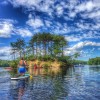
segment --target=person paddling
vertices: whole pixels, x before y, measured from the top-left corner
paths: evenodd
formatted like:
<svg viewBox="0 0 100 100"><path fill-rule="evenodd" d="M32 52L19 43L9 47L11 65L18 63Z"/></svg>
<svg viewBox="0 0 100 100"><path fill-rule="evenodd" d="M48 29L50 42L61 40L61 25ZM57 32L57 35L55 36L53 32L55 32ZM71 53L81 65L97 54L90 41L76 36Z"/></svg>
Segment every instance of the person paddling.
<svg viewBox="0 0 100 100"><path fill-rule="evenodd" d="M26 64L27 66L26 62L23 57L22 57L20 61L19 60L18 68L18 72L20 75L24 75L26 71Z"/></svg>

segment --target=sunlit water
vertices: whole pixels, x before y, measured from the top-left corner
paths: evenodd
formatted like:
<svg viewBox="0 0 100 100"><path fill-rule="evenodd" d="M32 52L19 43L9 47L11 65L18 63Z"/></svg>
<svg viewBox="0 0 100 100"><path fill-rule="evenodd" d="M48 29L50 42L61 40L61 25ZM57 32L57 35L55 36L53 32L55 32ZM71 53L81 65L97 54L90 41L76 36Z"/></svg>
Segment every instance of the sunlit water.
<svg viewBox="0 0 100 100"><path fill-rule="evenodd" d="M48 75L42 75L40 74L35 76L34 75L32 79L15 81L11 80L10 79L10 75L4 68L0 68L0 100L100 100L100 67L92 66L85 66L83 67L79 67L69 68L68 70L64 70L59 73L53 74L55 73L51 73Z"/></svg>

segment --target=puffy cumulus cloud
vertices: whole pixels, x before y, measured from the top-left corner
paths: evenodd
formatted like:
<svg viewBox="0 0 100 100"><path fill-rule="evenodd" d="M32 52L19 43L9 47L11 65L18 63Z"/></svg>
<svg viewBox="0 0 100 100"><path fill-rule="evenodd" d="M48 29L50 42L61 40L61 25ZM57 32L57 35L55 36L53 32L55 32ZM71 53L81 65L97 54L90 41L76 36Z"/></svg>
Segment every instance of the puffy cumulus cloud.
<svg viewBox="0 0 100 100"><path fill-rule="evenodd" d="M92 47L94 48L84 50L80 50L80 57L77 59L80 59L84 58L84 60L89 60L87 59L92 57L90 56L93 56L95 53L95 49L97 48ZM83 58L81 58L81 57L82 57Z"/></svg>
<svg viewBox="0 0 100 100"><path fill-rule="evenodd" d="M88 18L92 19L96 21L100 20L100 1L98 0L99 1L95 0L91 0L93 1L87 1L89 2L82 4L84 5L81 5L76 8L77 10L76 9L77 12L84 11L84 13L81 13L81 17L87 19ZM84 9L83 10L83 8L84 8Z"/></svg>
<svg viewBox="0 0 100 100"><path fill-rule="evenodd" d="M64 8L62 5L57 5L55 8L56 12L55 13L60 17L62 14L63 16Z"/></svg>
<svg viewBox="0 0 100 100"><path fill-rule="evenodd" d="M35 11L46 12L47 14L53 16L56 12L56 15L63 15L64 17L63 13L65 13L69 15L69 17L75 17L77 13L83 12L85 11L86 13L91 12L92 12L99 9L100 7L100 2L96 0L92 0L84 1L83 2L80 0L73 0L75 1L71 0L66 0L68 1L64 0L63 1L57 0L7 0L15 7L23 6L23 7L27 8L28 11L32 10ZM68 12L66 10L67 8ZM85 13L81 14L84 15L84 14Z"/></svg>
<svg viewBox="0 0 100 100"><path fill-rule="evenodd" d="M95 36L95 38L99 38L99 33L98 33L95 31L100 29L100 1L98 0L83 0L85 1L79 0L44 0L8 0L14 7L18 7L22 6L29 13L30 13L31 10L31 14L29 14L29 20L25 23L35 29L34 31L37 32L41 29L38 28L40 28L44 29L49 30L54 33L66 34L72 32L77 32L76 36L74 40L75 41L79 41L78 37L80 37L80 40L84 38L92 38ZM83 36L78 36L79 34L77 33L82 33L83 31L87 31L83 34L85 35L81 34ZM45 15L40 17L37 12L44 14ZM71 40L72 37L73 39L73 36L71 36L66 39ZM64 25L64 23L68 23L68 25ZM61 18L60 20L56 18L60 18ZM56 19L56 23L55 24L55 19ZM49 20L46 19L48 18ZM57 24L60 23L59 25ZM33 15L34 13L34 17ZM91 33L91 37L90 35Z"/></svg>
<svg viewBox="0 0 100 100"><path fill-rule="evenodd" d="M29 20L25 23L32 28L33 30L34 28L34 32L39 32L41 28L42 29L48 31L49 29L49 32L60 34L66 33L70 31L70 29L67 24L63 24L59 22L54 21L56 20L48 19L44 19L44 20L37 16L33 16L32 14L29 14Z"/></svg>
<svg viewBox="0 0 100 100"><path fill-rule="evenodd" d="M83 41L85 42L80 42L72 47L68 49L71 50L77 50L82 48L86 46L100 46L100 43L93 42L89 41Z"/></svg>
<svg viewBox="0 0 100 100"><path fill-rule="evenodd" d="M31 37L32 35L32 33L29 29L25 28L27 29L23 28L25 29L21 28L18 28L20 29L16 29L15 32L16 33L21 36L24 37Z"/></svg>
<svg viewBox="0 0 100 100"><path fill-rule="evenodd" d="M45 26L50 27L51 27L52 23L51 21L47 20L45 20Z"/></svg>
<svg viewBox="0 0 100 100"><path fill-rule="evenodd" d="M11 47L5 46L7 47L0 47L0 59L7 60L12 58L9 57L11 57L10 53L11 55Z"/></svg>
<svg viewBox="0 0 100 100"><path fill-rule="evenodd" d="M100 37L99 32L97 31L90 31L82 35L82 38L85 39L99 39Z"/></svg>
<svg viewBox="0 0 100 100"><path fill-rule="evenodd" d="M79 22L77 23L76 24L76 25L78 28L79 29L82 31L85 30L93 31L98 30L100 29L100 23L96 22L98 23L87 23L83 22Z"/></svg>
<svg viewBox="0 0 100 100"><path fill-rule="evenodd" d="M92 39L99 39L100 37L99 32L97 31L88 31L90 32L85 32L73 34L67 34L69 35L65 34L63 35L65 35L65 39L70 42L77 42L87 39L85 40Z"/></svg>
<svg viewBox="0 0 100 100"><path fill-rule="evenodd" d="M65 38L67 41L72 42L80 41L83 37L74 35L66 35Z"/></svg>
<svg viewBox="0 0 100 100"><path fill-rule="evenodd" d="M9 38L13 35L20 35L22 37L28 37L32 36L32 32L27 28L19 28L14 26L15 22L16 23L18 22L13 20L7 19L0 19L0 37Z"/></svg>
<svg viewBox="0 0 100 100"><path fill-rule="evenodd" d="M0 37L5 37L6 38L11 36L12 32L14 26L13 25L14 21L12 20L8 20L10 19L6 20L4 19L3 21L1 18L0 23Z"/></svg>
<svg viewBox="0 0 100 100"><path fill-rule="evenodd" d="M70 47L65 50L65 54L69 55L72 54L77 53L75 52L80 52L81 53L82 48L86 47L87 46L92 46L93 48L91 51L92 53L94 50L94 47L100 47L100 43L93 42L89 41L83 41L85 42L80 42L71 47Z"/></svg>
<svg viewBox="0 0 100 100"><path fill-rule="evenodd" d="M87 1L89 2L84 2L80 4L76 7L76 11L78 12L83 11L91 11L96 7L96 3L95 5L92 1Z"/></svg>
<svg viewBox="0 0 100 100"><path fill-rule="evenodd" d="M54 0L49 0L51 1L45 0L7 0L15 7L23 6L24 7L29 9L26 9L30 11L31 10L35 10L45 12L49 12L49 15L52 11L52 8L51 8L54 3Z"/></svg>
<svg viewBox="0 0 100 100"><path fill-rule="evenodd" d="M53 33L62 34L62 35L66 33L70 32L70 29L68 25L67 24L63 24L62 26L62 24L58 22L54 22L51 27L51 32Z"/></svg>
<svg viewBox="0 0 100 100"><path fill-rule="evenodd" d="M29 16L29 20L25 23L28 25L34 28L34 29L44 26L44 24L42 20L38 17L34 18L33 19L31 13Z"/></svg>

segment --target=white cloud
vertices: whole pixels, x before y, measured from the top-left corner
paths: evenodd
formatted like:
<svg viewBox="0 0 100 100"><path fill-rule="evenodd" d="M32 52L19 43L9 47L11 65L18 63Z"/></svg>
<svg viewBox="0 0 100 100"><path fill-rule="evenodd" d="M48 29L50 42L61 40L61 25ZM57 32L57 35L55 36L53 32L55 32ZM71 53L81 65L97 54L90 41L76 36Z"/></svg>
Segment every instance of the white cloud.
<svg viewBox="0 0 100 100"><path fill-rule="evenodd" d="M28 9L26 10L33 11L33 13L29 15L29 20L25 23L30 26L34 29L34 32L38 32L40 27L42 27L44 30L46 25L50 31L54 33L59 33L61 34L66 33L66 34L70 32L77 32L76 34L68 37L67 38L70 42L72 38L72 41L79 41L83 39L94 38L100 38L99 33L95 32L95 30L99 30L100 28L100 0L88 0L83 1L77 0L69 0L66 2L67 1L50 0L9 0L12 4L14 7L25 6L23 7ZM68 24L71 20L72 23L69 23L72 25L68 25L64 26L64 24L59 22L59 18L55 23L55 19L58 17L60 17L65 20L65 22L66 24L68 20L69 21ZM38 15L34 12L37 12L37 11L41 12L45 15L46 13L47 17L49 15L48 19L49 18L51 19L47 20L46 21L46 16L41 16L44 17L43 19L38 16L35 15ZM80 16L81 17L77 20L76 20L78 13ZM84 19L89 19L87 18L91 19L91 22L88 21L90 20L86 20ZM82 33L83 31L87 31L86 33ZM34 18L33 19L33 15L31 15L34 14ZM56 24L59 23L61 24ZM80 34L81 33L83 34Z"/></svg>
<svg viewBox="0 0 100 100"><path fill-rule="evenodd" d="M13 35L19 35L23 37L28 37L32 36L32 32L27 28L19 28L14 26L14 25L16 22L17 21L6 19L0 19L0 37L9 38Z"/></svg>
<svg viewBox="0 0 100 100"><path fill-rule="evenodd" d="M48 27L50 27L52 23L51 21L45 20L45 25Z"/></svg>
<svg viewBox="0 0 100 100"><path fill-rule="evenodd" d="M69 36L67 35L66 34L65 38L68 42L72 42L79 41L83 38L82 37L78 37L74 35Z"/></svg>
<svg viewBox="0 0 100 100"><path fill-rule="evenodd" d="M52 0L48 1L48 0L41 1L43 0L9 0L11 4L15 7L23 6L27 8L29 9L27 10L36 10L44 12L52 13L52 9L51 6L53 5L54 1Z"/></svg>
<svg viewBox="0 0 100 100"><path fill-rule="evenodd" d="M80 49L86 46L100 46L100 43L93 42L89 41L83 41L85 42L80 42L72 47L73 48L69 48L69 50L75 50Z"/></svg>
<svg viewBox="0 0 100 100"><path fill-rule="evenodd" d="M61 5L57 5L56 8L56 14L59 16L63 15L64 9L65 8Z"/></svg>
<svg viewBox="0 0 100 100"><path fill-rule="evenodd" d="M37 28L42 27L44 24L42 20L38 17L34 18L31 18L25 23L32 27L36 29Z"/></svg>
<svg viewBox="0 0 100 100"><path fill-rule="evenodd" d="M89 2L85 2L80 4L76 7L76 11L80 12L81 11L92 11L95 6L97 6L91 1L87 1Z"/></svg>
<svg viewBox="0 0 100 100"><path fill-rule="evenodd" d="M51 31L52 33L59 34L63 34L61 35L66 34L71 31L70 30L70 29L66 23L62 25L62 24L58 22L54 22L53 24L52 22Z"/></svg>
<svg viewBox="0 0 100 100"><path fill-rule="evenodd" d="M76 42L81 41L85 39L99 39L100 37L99 32L95 31L92 31L92 30L88 32L78 33L78 32L75 34L69 34L67 35L66 33L65 37L67 41L68 40L70 42ZM96 26L95 25L95 27L96 27Z"/></svg>
<svg viewBox="0 0 100 100"><path fill-rule="evenodd" d="M92 18L90 19L96 20L100 20L100 11L98 10L96 11L95 11L88 13L82 14L80 15L84 18ZM94 18L95 19L93 19L93 18Z"/></svg>
<svg viewBox="0 0 100 100"><path fill-rule="evenodd" d="M16 29L16 33L21 36L24 37L28 37L32 36L32 35L31 31L27 29L19 28L20 29Z"/></svg>
<svg viewBox="0 0 100 100"><path fill-rule="evenodd" d="M70 13L69 11L69 17L74 18L76 15L76 13L71 11Z"/></svg>
<svg viewBox="0 0 100 100"><path fill-rule="evenodd" d="M65 50L65 54L68 54L66 55L70 54L74 54L76 52L80 52L82 49L83 48L87 46L99 47L100 45L100 43L93 42L89 41L85 41L83 42L79 42L73 46L68 48ZM95 50L93 49L90 51L93 52Z"/></svg>
<svg viewBox="0 0 100 100"><path fill-rule="evenodd" d="M7 46L9 47L5 46L7 47L0 47L0 59L1 59L5 60L10 59L11 55L10 56L11 52L11 47Z"/></svg>
<svg viewBox="0 0 100 100"><path fill-rule="evenodd" d="M81 20L82 21L77 22L76 25L78 28L79 29L82 31L85 30L91 30L89 31L99 30L100 28L100 23L95 20L95 23L88 23L90 22L87 23Z"/></svg>
<svg viewBox="0 0 100 100"><path fill-rule="evenodd" d="M13 21L9 20L3 20L5 21L0 21L0 37L5 37L6 38L11 36L14 25L13 27Z"/></svg>

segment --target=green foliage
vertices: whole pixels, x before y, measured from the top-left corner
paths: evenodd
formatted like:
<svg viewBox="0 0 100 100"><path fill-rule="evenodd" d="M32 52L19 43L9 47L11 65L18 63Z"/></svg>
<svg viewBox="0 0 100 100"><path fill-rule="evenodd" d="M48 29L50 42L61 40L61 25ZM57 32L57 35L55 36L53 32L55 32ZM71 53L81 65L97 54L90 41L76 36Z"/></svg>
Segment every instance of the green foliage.
<svg viewBox="0 0 100 100"><path fill-rule="evenodd" d="M47 69L51 66L47 63L45 63L44 65L43 63L43 68Z"/></svg>
<svg viewBox="0 0 100 100"><path fill-rule="evenodd" d="M72 61L70 56L63 56L61 57L57 57L57 60L60 61L62 66L71 66L72 65Z"/></svg>
<svg viewBox="0 0 100 100"><path fill-rule="evenodd" d="M78 58L80 55L77 51L73 56L74 58Z"/></svg>
<svg viewBox="0 0 100 100"><path fill-rule="evenodd" d="M12 68L14 73L18 73L17 72L18 60L15 60L11 62L10 65Z"/></svg>
<svg viewBox="0 0 100 100"><path fill-rule="evenodd" d="M39 55L38 60L43 61L54 61L54 58L52 56L46 55L44 56L40 56Z"/></svg>
<svg viewBox="0 0 100 100"><path fill-rule="evenodd" d="M4 60L0 60L0 67L9 67L10 65L9 66L10 61Z"/></svg>
<svg viewBox="0 0 100 100"><path fill-rule="evenodd" d="M97 58L93 58L89 59L88 64L91 65L100 65L100 57L95 57Z"/></svg>
<svg viewBox="0 0 100 100"><path fill-rule="evenodd" d="M74 65L81 64L87 64L87 61L76 60L72 60L72 64Z"/></svg>
<svg viewBox="0 0 100 100"><path fill-rule="evenodd" d="M61 57L57 57L58 61L67 62L71 60L71 57L69 56L63 56Z"/></svg>
<svg viewBox="0 0 100 100"><path fill-rule="evenodd" d="M15 53L18 52L19 52L20 58L22 57L22 52L24 56L25 43L26 42L22 39L17 39L17 41L15 42L11 42L10 44L12 48L13 52L11 53L14 54L14 61L15 59Z"/></svg>
<svg viewBox="0 0 100 100"><path fill-rule="evenodd" d="M26 56L25 59L29 61L32 61L36 59L36 57L32 55L28 55L30 56Z"/></svg>
<svg viewBox="0 0 100 100"><path fill-rule="evenodd" d="M41 33L37 33L33 35L29 42L29 46L32 48L33 52L33 55L35 51L36 52L36 56L38 56L40 54L41 55L42 54L44 56L48 55L52 55L52 54L56 56L59 55L63 55L63 51L64 53L63 49L67 44L67 43L66 39L62 36L49 33L43 33L45 32ZM39 52L38 50L39 47ZM44 52L41 52L42 51Z"/></svg>
<svg viewBox="0 0 100 100"><path fill-rule="evenodd" d="M68 44L68 43L65 38L65 37L60 35L48 33L42 32L44 33L37 33L33 35L28 43L27 47L24 41L25 40L19 39L18 38L16 42L12 42L11 45L14 50L16 49L20 51L19 53L21 58L21 56L25 48L24 56L26 60L32 60L32 61L36 59L40 60L41 61L56 61L54 60L62 61L62 63L70 65L74 64L72 62L72 60L70 56L64 56L64 49ZM75 55L75 59L78 55L79 56L77 52Z"/></svg>

